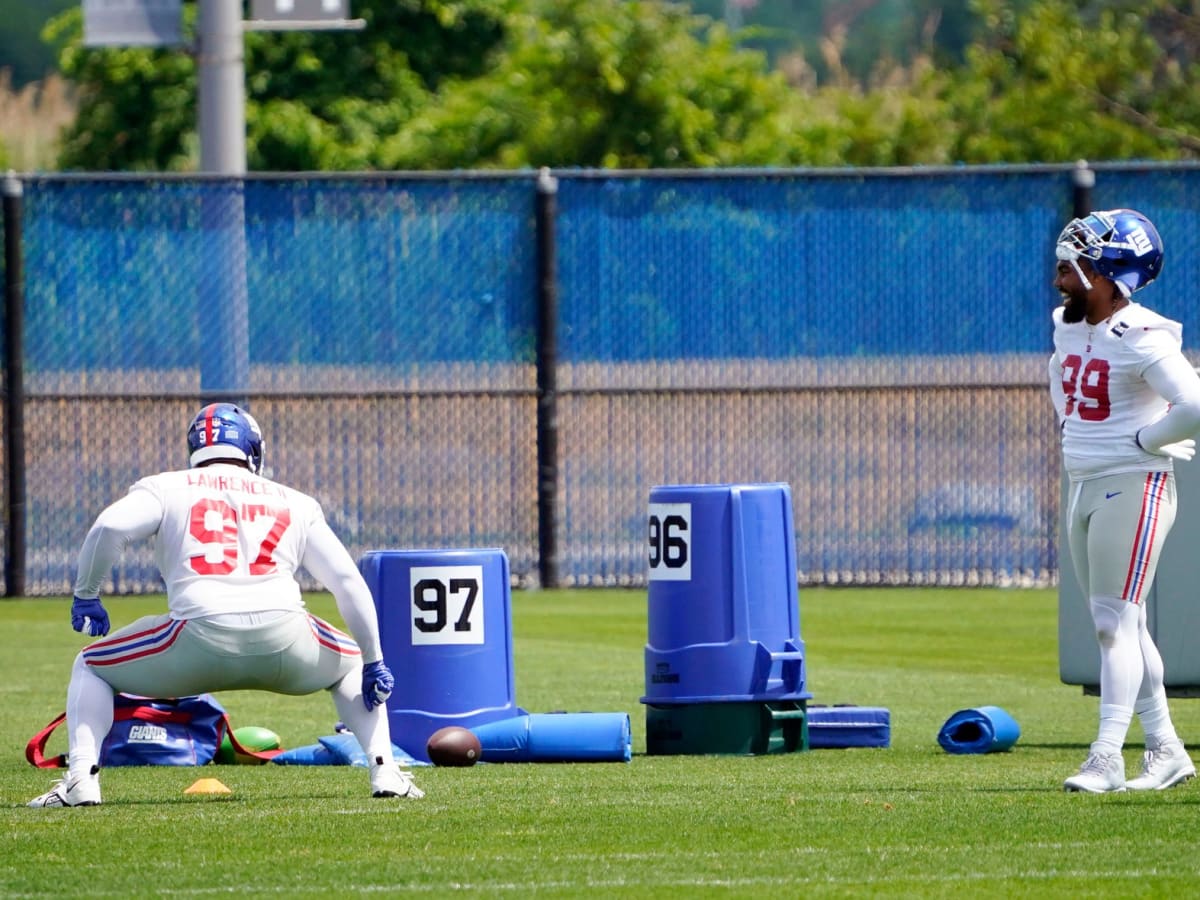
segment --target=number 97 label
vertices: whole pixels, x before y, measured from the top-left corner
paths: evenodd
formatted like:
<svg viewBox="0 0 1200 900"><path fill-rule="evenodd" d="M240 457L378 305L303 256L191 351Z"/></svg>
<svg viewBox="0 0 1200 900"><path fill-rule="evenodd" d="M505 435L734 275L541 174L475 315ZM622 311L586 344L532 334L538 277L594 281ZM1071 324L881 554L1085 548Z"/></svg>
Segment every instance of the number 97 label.
<svg viewBox="0 0 1200 900"><path fill-rule="evenodd" d="M414 567L410 569L411 639L413 645L484 644L483 583L483 566L443 566L439 567Z"/></svg>
<svg viewBox="0 0 1200 900"><path fill-rule="evenodd" d="M649 556L648 580L675 580L686 581L691 579L691 503L650 503L649 507L648 528Z"/></svg>

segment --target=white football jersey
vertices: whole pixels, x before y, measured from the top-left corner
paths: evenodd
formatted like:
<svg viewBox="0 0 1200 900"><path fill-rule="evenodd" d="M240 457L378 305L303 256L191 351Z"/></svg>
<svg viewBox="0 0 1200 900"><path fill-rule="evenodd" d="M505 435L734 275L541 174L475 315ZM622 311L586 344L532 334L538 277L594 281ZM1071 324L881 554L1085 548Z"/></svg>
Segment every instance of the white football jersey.
<svg viewBox="0 0 1200 900"><path fill-rule="evenodd" d="M134 484L127 495L103 512L84 543L75 594L92 595L106 576L116 548L133 539L154 536L156 561L166 583L170 610L174 618L192 618L213 614L304 608L296 573L305 559L310 537L317 535L319 556L346 552L329 530L319 503L310 496L260 476L239 465L219 464L147 476Z"/></svg>
<svg viewBox="0 0 1200 900"><path fill-rule="evenodd" d="M1054 353L1051 362L1051 378L1061 378L1061 392L1052 384L1062 428L1063 462L1071 478L1078 480L1129 471L1171 471L1171 459L1141 450L1133 439L1138 430L1164 416L1169 406L1142 377L1149 366L1171 355L1182 355L1182 325L1136 303L1130 303L1109 319L1094 326L1084 322L1065 324L1061 305L1053 311Z"/></svg>

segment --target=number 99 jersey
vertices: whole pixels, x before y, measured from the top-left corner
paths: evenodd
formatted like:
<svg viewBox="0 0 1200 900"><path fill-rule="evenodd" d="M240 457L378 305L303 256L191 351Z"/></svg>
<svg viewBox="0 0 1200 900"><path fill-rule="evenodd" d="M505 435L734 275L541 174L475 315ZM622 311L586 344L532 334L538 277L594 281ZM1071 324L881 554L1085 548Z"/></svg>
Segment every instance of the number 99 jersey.
<svg viewBox="0 0 1200 900"><path fill-rule="evenodd" d="M1165 415L1168 405L1142 377L1147 368L1164 358L1182 353L1182 325L1133 302L1107 320L1094 326L1086 322L1064 323L1062 306L1054 310L1054 354L1051 359L1051 379L1061 379L1061 393L1051 384L1061 424L1064 466L1072 479L1078 480L1131 471L1172 471L1170 458L1145 452L1133 440L1138 430Z"/></svg>

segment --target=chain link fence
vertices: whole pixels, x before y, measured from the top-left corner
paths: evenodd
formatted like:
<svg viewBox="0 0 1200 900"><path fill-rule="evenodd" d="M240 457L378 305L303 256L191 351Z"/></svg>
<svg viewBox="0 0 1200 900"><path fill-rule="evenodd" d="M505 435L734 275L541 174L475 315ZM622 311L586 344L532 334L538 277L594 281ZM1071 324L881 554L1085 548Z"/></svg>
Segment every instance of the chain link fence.
<svg viewBox="0 0 1200 900"><path fill-rule="evenodd" d="M793 487L800 580L807 584L1048 584L1058 577L1059 454L1047 386L1054 237L1073 210L1070 166L899 171L556 172L557 434L555 529L560 581L568 585L635 585L645 583L647 497L655 484L787 482ZM534 172L248 178L244 183L191 177L28 177L23 182L26 594L69 593L78 545L95 515L143 474L186 465L185 426L214 385L236 391L263 425L272 476L315 495L354 556L376 549L502 547L519 586L538 580L537 317L540 290ZM1190 167L1097 167L1096 207L1137 206L1156 221L1168 247L1164 274L1145 296L1147 304L1185 324L1185 348L1200 330L1200 314L1188 302L1196 282L1200 172ZM132 547L113 572L110 593L160 590L150 547Z"/></svg>

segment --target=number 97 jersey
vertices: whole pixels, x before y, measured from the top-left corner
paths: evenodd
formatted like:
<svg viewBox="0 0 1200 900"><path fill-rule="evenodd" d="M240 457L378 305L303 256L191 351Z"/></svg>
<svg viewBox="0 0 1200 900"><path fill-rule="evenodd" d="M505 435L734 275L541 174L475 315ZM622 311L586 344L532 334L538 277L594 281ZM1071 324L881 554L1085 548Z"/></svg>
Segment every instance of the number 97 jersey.
<svg viewBox="0 0 1200 900"><path fill-rule="evenodd" d="M1075 480L1128 471L1171 470L1170 459L1141 451L1133 439L1138 430L1163 416L1169 406L1142 377L1147 368L1164 358L1182 353L1182 325L1133 302L1107 320L1094 326L1086 322L1064 323L1061 306L1053 312L1055 350L1051 367L1051 378L1061 378L1060 416L1064 465L1069 475Z"/></svg>
<svg viewBox="0 0 1200 900"><path fill-rule="evenodd" d="M156 537L156 562L166 582L171 612L180 619L221 613L304 607L295 574L304 555L307 537L312 526L325 521L316 499L256 474L239 465L217 465L152 475L137 482L130 491L130 498L143 491L153 494L163 513Z"/></svg>

